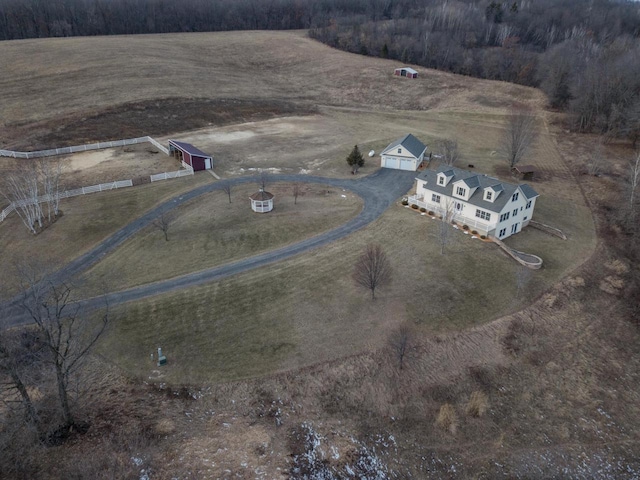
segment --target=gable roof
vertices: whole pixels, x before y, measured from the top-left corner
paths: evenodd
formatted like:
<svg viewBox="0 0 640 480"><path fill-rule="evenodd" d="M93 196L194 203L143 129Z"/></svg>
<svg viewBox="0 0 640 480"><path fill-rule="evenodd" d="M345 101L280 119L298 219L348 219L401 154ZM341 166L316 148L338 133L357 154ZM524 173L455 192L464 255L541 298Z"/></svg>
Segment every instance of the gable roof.
<svg viewBox="0 0 640 480"><path fill-rule="evenodd" d="M394 148L398 146L401 146L411 153L414 157L418 158L427 148L421 141L411 134L407 134L406 136L393 142L386 147L381 154L381 155Z"/></svg>
<svg viewBox="0 0 640 480"><path fill-rule="evenodd" d="M174 140L170 140L168 141L191 155L199 156L207 158L212 158L211 155L207 154L200 150L196 147L188 143Z"/></svg>
<svg viewBox="0 0 640 480"><path fill-rule="evenodd" d="M404 70L408 72L413 74L418 73L417 71L410 67L400 67L395 69L396 70Z"/></svg>
<svg viewBox="0 0 640 480"><path fill-rule="evenodd" d="M523 184L519 186L521 187L520 188L523 193L528 200L538 197L539 195L534 189L527 184Z"/></svg>
<svg viewBox="0 0 640 480"><path fill-rule="evenodd" d="M435 170L424 170L415 178L425 181L429 190L453 198L453 184L462 180L468 185L478 186L481 188L476 190L466 202L483 209L492 212L500 213L516 191L520 190L527 199L529 199L539 196L535 190L528 185L516 185L500 181L495 178L444 165ZM447 172L450 170L454 172L454 178L445 186L437 185L437 175L442 172ZM486 188L491 188L495 191L503 191L493 202L484 200L483 190Z"/></svg>

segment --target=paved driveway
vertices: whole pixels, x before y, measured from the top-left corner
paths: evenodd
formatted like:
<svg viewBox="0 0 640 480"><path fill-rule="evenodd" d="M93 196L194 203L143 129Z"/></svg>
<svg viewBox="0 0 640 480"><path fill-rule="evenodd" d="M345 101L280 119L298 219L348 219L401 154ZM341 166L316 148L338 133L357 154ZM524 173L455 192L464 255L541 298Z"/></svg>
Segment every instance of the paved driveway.
<svg viewBox="0 0 640 480"><path fill-rule="evenodd" d="M295 182L324 184L349 190L360 196L364 201L364 208L358 216L337 228L294 244L224 265L120 291L112 292L103 297L98 297L81 301L87 309L102 307L107 299L109 305L116 305L192 286L214 281L283 260L340 239L364 227L376 219L395 201L411 189L416 173L387 169L382 169L371 175L354 179L336 179L304 175L270 175L270 182ZM53 282L59 282L72 278L91 267L141 229L148 225L159 216L203 194L222 189L227 184L236 185L259 182L256 177L239 177L204 185L174 198L160 205L127 225L106 239L90 251L74 260L53 275ZM29 322L17 306L19 298L17 297L5 305L5 326L13 326Z"/></svg>

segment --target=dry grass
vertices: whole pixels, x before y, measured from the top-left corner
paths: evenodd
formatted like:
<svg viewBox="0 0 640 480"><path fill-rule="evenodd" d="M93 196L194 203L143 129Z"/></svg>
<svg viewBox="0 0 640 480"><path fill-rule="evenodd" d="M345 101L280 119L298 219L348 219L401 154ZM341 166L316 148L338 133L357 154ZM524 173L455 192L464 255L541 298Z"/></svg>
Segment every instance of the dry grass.
<svg viewBox="0 0 640 480"><path fill-rule="evenodd" d="M473 391L471 395L465 409L466 414L472 417L479 417L483 416L486 412L488 408L488 398L486 394L480 391Z"/></svg>
<svg viewBox="0 0 640 480"><path fill-rule="evenodd" d="M436 417L435 424L440 428L454 435L456 434L458 427L458 418L454 406L448 403L441 406Z"/></svg>
<svg viewBox="0 0 640 480"><path fill-rule="evenodd" d="M363 205L361 199L352 193L321 185L301 185L301 193L296 205L292 194L293 185L279 183L266 186L275 196L274 210L267 214L257 214L251 210L248 196L258 190L256 185L242 185L232 189L232 203L228 202L228 195L221 191L204 195L178 208L169 214L168 242L158 227L151 225L138 233L86 274L89 279L109 278L110 288L116 290L160 280L219 265L296 242L345 223L360 212Z"/></svg>
<svg viewBox="0 0 640 480"><path fill-rule="evenodd" d="M0 224L0 249L3 253L0 257L0 270L6 274L2 290L5 295L15 291L16 286L11 283L16 263L24 259L47 265L53 268L59 268L77 256L89 250L102 240L157 204L182 192L214 179L208 175L194 176L114 191L91 194L62 200L60 206L64 214L59 220L39 234L35 236L28 232L17 215L13 214Z"/></svg>

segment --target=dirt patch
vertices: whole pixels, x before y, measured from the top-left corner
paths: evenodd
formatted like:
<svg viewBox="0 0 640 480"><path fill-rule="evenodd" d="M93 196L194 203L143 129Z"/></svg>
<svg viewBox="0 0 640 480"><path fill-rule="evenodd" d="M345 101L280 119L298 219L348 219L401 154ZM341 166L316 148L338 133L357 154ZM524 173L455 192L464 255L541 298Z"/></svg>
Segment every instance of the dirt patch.
<svg viewBox="0 0 640 480"><path fill-rule="evenodd" d="M299 106L283 101L195 98L181 98L176 97L127 103L99 110L91 109L49 120L21 125L8 126L0 131L0 135L4 137L3 148L26 151L86 144L98 141L105 141L144 136L160 136L173 132L192 130L214 125L221 125L266 119L284 115L307 114L314 109L308 106Z"/></svg>

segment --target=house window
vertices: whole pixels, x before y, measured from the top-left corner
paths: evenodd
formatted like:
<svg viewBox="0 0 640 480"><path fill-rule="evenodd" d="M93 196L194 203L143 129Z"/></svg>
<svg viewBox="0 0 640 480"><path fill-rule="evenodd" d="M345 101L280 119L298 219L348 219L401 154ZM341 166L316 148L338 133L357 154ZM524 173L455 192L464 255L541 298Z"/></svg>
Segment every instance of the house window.
<svg viewBox="0 0 640 480"><path fill-rule="evenodd" d="M518 209L517 208L513 210L512 215L514 217L516 217L518 213Z"/></svg>
<svg viewBox="0 0 640 480"><path fill-rule="evenodd" d="M502 222L510 218L510 212L508 212L503 214L502 214L499 221Z"/></svg>
<svg viewBox="0 0 640 480"><path fill-rule="evenodd" d="M455 208L456 212L461 212L463 208L463 204L459 202L456 202L455 204Z"/></svg>
<svg viewBox="0 0 640 480"><path fill-rule="evenodd" d="M517 192L513 194L512 199L513 202L517 201L519 197L519 192Z"/></svg>
<svg viewBox="0 0 640 480"><path fill-rule="evenodd" d="M466 189L463 189L465 188L459 186L458 188L457 186L456 194L459 196L465 196L466 194Z"/></svg>
<svg viewBox="0 0 640 480"><path fill-rule="evenodd" d="M517 229L519 225L519 223L515 223L514 225L513 223L511 230L511 234L517 233Z"/></svg>
<svg viewBox="0 0 640 480"><path fill-rule="evenodd" d="M444 185L444 176L443 178L442 176L438 178L438 184L440 185Z"/></svg>
<svg viewBox="0 0 640 480"><path fill-rule="evenodd" d="M475 216L484 220L489 221L490 221L490 213L480 210L481 209L476 209L476 211Z"/></svg>
<svg viewBox="0 0 640 480"><path fill-rule="evenodd" d="M506 228L502 228L504 229L501 229L498 236L500 237L498 238L502 238L506 233Z"/></svg>
<svg viewBox="0 0 640 480"><path fill-rule="evenodd" d="M402 153L402 149L400 148L398 148L397 153L400 154Z"/></svg>
<svg viewBox="0 0 640 480"><path fill-rule="evenodd" d="M526 209L532 208L531 207L532 201L528 201L526 205Z"/></svg>
<svg viewBox="0 0 640 480"><path fill-rule="evenodd" d="M492 193L491 191L487 191L486 194L486 200L492 200Z"/></svg>
<svg viewBox="0 0 640 480"><path fill-rule="evenodd" d="M440 203L440 199L441 199L440 195L434 194L432 194L432 202L439 203Z"/></svg>
<svg viewBox="0 0 640 480"><path fill-rule="evenodd" d="M526 221L528 218L528 216L525 216L523 219L523 221Z"/></svg>

